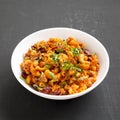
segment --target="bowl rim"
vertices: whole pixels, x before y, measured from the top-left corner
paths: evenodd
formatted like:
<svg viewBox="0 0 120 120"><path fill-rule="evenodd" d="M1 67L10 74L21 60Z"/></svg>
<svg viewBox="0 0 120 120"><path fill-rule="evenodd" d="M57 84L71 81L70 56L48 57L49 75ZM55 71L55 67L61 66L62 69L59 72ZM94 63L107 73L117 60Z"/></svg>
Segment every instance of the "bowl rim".
<svg viewBox="0 0 120 120"><path fill-rule="evenodd" d="M64 100L76 98L84 95L88 93L97 87L105 78L108 72L110 64L110 61L108 53L106 49L103 45L98 39L87 33L83 31L77 29L65 27L52 27L54 28L50 28L39 30L30 34L24 38L17 44L12 53L11 60L11 68L15 77L20 84L29 91L38 96L49 99L56 100ZM20 44L27 38L32 36L40 32L45 32L49 30L63 30L61 29L67 30L71 30L77 32L81 32L83 34L88 35L86 36L90 37L98 42L98 43L102 48L105 53L107 58L105 59L107 59L106 64L107 62L107 67L105 71L104 76L98 81L100 82L98 82L85 90L86 91L82 91L82 92L69 95L51 95L39 92L35 90L28 85L24 82L22 82L20 78L18 78L14 71L13 64L13 60L15 51L19 45Z"/></svg>

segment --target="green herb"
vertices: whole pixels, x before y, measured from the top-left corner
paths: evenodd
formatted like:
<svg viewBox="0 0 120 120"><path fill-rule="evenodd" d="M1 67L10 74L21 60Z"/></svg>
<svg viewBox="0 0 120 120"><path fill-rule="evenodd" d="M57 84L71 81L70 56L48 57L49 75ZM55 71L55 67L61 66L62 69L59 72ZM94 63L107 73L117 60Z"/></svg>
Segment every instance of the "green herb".
<svg viewBox="0 0 120 120"><path fill-rule="evenodd" d="M68 82L63 82L62 85L63 88L67 83Z"/></svg>
<svg viewBox="0 0 120 120"><path fill-rule="evenodd" d="M54 53L54 54L50 56L54 62L58 62L59 58L59 54Z"/></svg>
<svg viewBox="0 0 120 120"><path fill-rule="evenodd" d="M74 67L78 67L78 64L75 64Z"/></svg>
<svg viewBox="0 0 120 120"><path fill-rule="evenodd" d="M89 77L87 76L83 76L78 79L79 80L83 80Z"/></svg>
<svg viewBox="0 0 120 120"><path fill-rule="evenodd" d="M80 72L82 72L82 70L83 69L79 68L76 67L75 69Z"/></svg>
<svg viewBox="0 0 120 120"><path fill-rule="evenodd" d="M20 78L20 79L24 80L26 83L26 79L24 79L21 75Z"/></svg>
<svg viewBox="0 0 120 120"><path fill-rule="evenodd" d="M44 77L45 76L43 72L42 71L39 77L39 81L43 81L42 80Z"/></svg>
<svg viewBox="0 0 120 120"><path fill-rule="evenodd" d="M78 56L80 53L78 49L76 48L71 48L71 52L76 56Z"/></svg>
<svg viewBox="0 0 120 120"><path fill-rule="evenodd" d="M38 90L40 91L44 89L43 88L35 84L33 84L33 87Z"/></svg>
<svg viewBox="0 0 120 120"><path fill-rule="evenodd" d="M80 48L78 48L78 49L80 53L84 51Z"/></svg>
<svg viewBox="0 0 120 120"><path fill-rule="evenodd" d="M42 71L39 77L42 77L44 74Z"/></svg>
<svg viewBox="0 0 120 120"><path fill-rule="evenodd" d="M69 70L73 65L67 62L65 62L62 64L62 68L65 70Z"/></svg>
<svg viewBox="0 0 120 120"><path fill-rule="evenodd" d="M51 64L47 64L44 66L48 69L49 69L53 66Z"/></svg>
<svg viewBox="0 0 120 120"><path fill-rule="evenodd" d="M63 51L63 49L62 48L58 48L57 51L57 52L62 53Z"/></svg>
<svg viewBox="0 0 120 120"><path fill-rule="evenodd" d="M79 65L75 65L71 68L76 71L80 72L84 71L82 69L77 66Z"/></svg>
<svg viewBox="0 0 120 120"><path fill-rule="evenodd" d="M63 39L62 44L66 47L68 47L68 45L65 39L64 41Z"/></svg>
<svg viewBox="0 0 120 120"><path fill-rule="evenodd" d="M49 74L53 80L56 80L55 76L53 72L49 72Z"/></svg>

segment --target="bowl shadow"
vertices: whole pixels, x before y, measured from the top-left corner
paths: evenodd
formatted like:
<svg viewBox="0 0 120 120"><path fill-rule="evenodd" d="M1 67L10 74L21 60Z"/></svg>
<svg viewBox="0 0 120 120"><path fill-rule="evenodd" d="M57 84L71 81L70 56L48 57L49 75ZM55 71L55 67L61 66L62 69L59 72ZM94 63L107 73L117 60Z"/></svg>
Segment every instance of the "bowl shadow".
<svg viewBox="0 0 120 120"><path fill-rule="evenodd" d="M90 93L80 97L74 99L66 100L61 100L63 101L57 100L51 100L40 97L35 95L28 91L24 88L16 81L15 77L11 74L10 78L13 82L12 81L12 85L5 86L4 90L5 89L9 89L9 91L7 90L3 91L2 94L3 97L1 99L2 103L0 107L1 110L0 111L2 111L2 116L6 118L7 119L11 120L18 119L16 120L27 119L31 120L36 119L41 119L41 118L46 120L50 119L55 120L65 120L69 118L74 119L77 113L78 114L79 112L79 116L82 116L88 108L91 100L94 95L94 92L90 92ZM73 113L75 114L72 114Z"/></svg>

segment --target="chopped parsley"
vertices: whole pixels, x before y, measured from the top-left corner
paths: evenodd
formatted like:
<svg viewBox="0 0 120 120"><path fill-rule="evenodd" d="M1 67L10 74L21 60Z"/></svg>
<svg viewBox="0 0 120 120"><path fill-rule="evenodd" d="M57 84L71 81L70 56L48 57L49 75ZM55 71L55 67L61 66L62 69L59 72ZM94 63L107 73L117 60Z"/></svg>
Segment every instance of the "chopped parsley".
<svg viewBox="0 0 120 120"><path fill-rule="evenodd" d="M59 58L59 54L53 53L55 54L53 54L50 56L55 63L58 62Z"/></svg>
<svg viewBox="0 0 120 120"><path fill-rule="evenodd" d="M43 87L38 86L37 84L33 84L33 87L39 91L43 90Z"/></svg>
<svg viewBox="0 0 120 120"><path fill-rule="evenodd" d="M44 66L48 69L51 69L52 67L52 65L51 64L47 64Z"/></svg>
<svg viewBox="0 0 120 120"><path fill-rule="evenodd" d="M63 51L63 49L62 48L58 48L57 51L58 53L62 53Z"/></svg>
<svg viewBox="0 0 120 120"><path fill-rule="evenodd" d="M62 64L62 68L65 70L69 70L73 65L71 63L65 62Z"/></svg>
<svg viewBox="0 0 120 120"><path fill-rule="evenodd" d="M78 56L80 53L79 49L77 48L71 48L71 52L76 56Z"/></svg>
<svg viewBox="0 0 120 120"><path fill-rule="evenodd" d="M68 83L64 81L61 86L62 87L63 87Z"/></svg>

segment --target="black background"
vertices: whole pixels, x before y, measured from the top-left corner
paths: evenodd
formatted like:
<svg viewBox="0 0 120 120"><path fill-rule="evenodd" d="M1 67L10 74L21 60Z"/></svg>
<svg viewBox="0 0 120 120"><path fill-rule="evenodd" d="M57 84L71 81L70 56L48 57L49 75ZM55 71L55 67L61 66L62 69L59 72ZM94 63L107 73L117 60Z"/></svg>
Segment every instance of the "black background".
<svg viewBox="0 0 120 120"><path fill-rule="evenodd" d="M120 120L120 57L120 47L119 43L120 39L120 0L0 0L0 120L36 120L40 119L45 120ZM79 29L89 33L99 39L101 43L105 46L109 54L110 58L110 67L109 72L107 76L103 82L94 90L88 94L78 98L72 100L62 101L57 101L45 99L37 96L31 93L24 88L18 83L13 74L11 68L10 62L12 53L16 45L25 37L35 31L46 28L50 28L51 27L70 27Z"/></svg>

